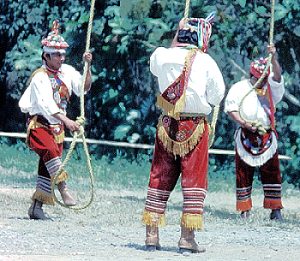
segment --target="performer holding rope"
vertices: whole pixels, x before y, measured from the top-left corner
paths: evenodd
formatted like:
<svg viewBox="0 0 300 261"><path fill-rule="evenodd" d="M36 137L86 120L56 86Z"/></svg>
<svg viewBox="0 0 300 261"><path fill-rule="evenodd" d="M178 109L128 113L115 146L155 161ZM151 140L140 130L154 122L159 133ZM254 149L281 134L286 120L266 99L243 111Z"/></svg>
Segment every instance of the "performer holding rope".
<svg viewBox="0 0 300 261"><path fill-rule="evenodd" d="M79 131L81 127L79 123L70 119L66 115L66 110L70 97L73 92L79 97L81 92L82 75L71 66L64 63L66 54L67 43L59 33L59 24L57 20L53 22L52 31L42 41L43 50L42 57L43 65L32 74L29 85L20 99L19 104L22 112L29 114L28 120L27 141L29 148L36 152L40 156L36 189L32 197L33 201L28 212L30 219L47 219L42 208L42 204L54 205L54 200L52 188L52 183L54 178L62 163L61 159L63 150L64 126L71 131ZM69 192L66 185L67 173L63 170L55 180L65 205L70 206L76 205L76 202ZM91 76L90 67L92 59L92 54L86 51L83 55L83 59L88 68L85 81L84 90L87 91L91 88Z"/></svg>
<svg viewBox="0 0 300 261"><path fill-rule="evenodd" d="M241 217L245 218L249 217L252 206L251 196L254 171L255 167L258 167L261 175L261 181L263 185L264 195L264 208L271 209L270 219L282 220L281 211L282 207L281 196L281 178L278 155L277 144L277 134L275 128L274 109L276 104L281 101L284 93L284 82L281 73L281 68L277 60L276 49L273 44L268 47L268 51L271 55L271 69L261 81L261 83L257 84L266 67L268 59L261 58L252 62L250 66L250 79L243 80L233 85L229 91L225 101L225 111L239 126L235 134L236 152L236 194L237 200L236 207L238 211L241 211ZM255 88L253 92L253 85Z"/></svg>
<svg viewBox="0 0 300 261"><path fill-rule="evenodd" d="M170 48L159 47L155 50L150 59L150 70L158 79L160 95L158 97L157 104L163 111L158 124L146 203L143 215L143 222L146 226L146 249L152 251L160 248L158 227L165 224L165 213L168 199L175 186L180 175L183 195L183 208L181 220L181 235L178 245L181 252L186 251L196 253L206 251L196 243L194 231L204 228L202 216L207 187L208 153L210 127L207 121L207 117L212 111L212 106L218 105L223 98L225 89L222 75L215 61L207 53L212 27L211 22L214 16L213 14L205 18L185 18L180 21L178 29Z"/></svg>

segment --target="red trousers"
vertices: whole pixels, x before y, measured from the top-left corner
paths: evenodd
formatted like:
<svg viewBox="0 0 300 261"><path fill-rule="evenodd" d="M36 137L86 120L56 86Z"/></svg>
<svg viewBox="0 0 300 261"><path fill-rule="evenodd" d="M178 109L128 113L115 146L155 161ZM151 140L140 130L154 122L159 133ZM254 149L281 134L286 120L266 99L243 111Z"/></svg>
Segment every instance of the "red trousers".
<svg viewBox="0 0 300 261"><path fill-rule="evenodd" d="M51 190L52 179L58 170L62 163L61 159L63 148L63 143L58 144L55 142L53 134L50 129L42 127L34 129L31 129L29 134L28 141L29 147L39 155L38 175L37 179L36 190L32 198L40 201L46 204L54 204L53 197Z"/></svg>
<svg viewBox="0 0 300 261"><path fill-rule="evenodd" d="M204 200L206 196L207 186L208 156L208 127L206 123L204 133L194 149L184 156L181 157L177 155L175 156L166 150L157 136L156 137L154 153L150 174L150 178L146 203L145 208L146 211L160 214L164 214L169 197L175 186L181 173L181 184L183 196L183 213L194 214L198 215L203 213Z"/></svg>
<svg viewBox="0 0 300 261"><path fill-rule="evenodd" d="M264 202L263 204L264 208L275 209L279 209L283 208L281 198L281 179L279 163L278 154L276 151L276 154L264 164L258 168L261 176L261 181L263 185L264 195ZM236 194L237 200L236 207L238 211L244 211L252 209L252 203L251 196L253 179L255 167L252 167L247 164L239 157L237 152L235 157L236 167Z"/></svg>

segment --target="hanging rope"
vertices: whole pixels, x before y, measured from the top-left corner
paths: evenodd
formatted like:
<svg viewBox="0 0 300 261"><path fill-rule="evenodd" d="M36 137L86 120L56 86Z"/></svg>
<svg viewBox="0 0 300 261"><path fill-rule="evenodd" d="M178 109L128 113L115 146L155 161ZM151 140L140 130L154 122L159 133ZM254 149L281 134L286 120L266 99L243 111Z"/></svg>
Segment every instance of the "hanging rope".
<svg viewBox="0 0 300 261"><path fill-rule="evenodd" d="M81 87L80 98L80 115L76 121L80 125L80 129L78 132L74 132L74 136L67 154L62 164L53 179L52 186L52 194L53 192L55 202L64 207L69 208L76 210L81 210L87 208L92 203L94 196L94 176L87 144L86 139L84 133L85 115L84 107L84 88L88 71L88 62L85 61L84 67L83 78ZM89 200L85 205L81 206L68 206L58 200L55 193L55 185L57 180L59 176L63 171L65 167L70 159L79 137L83 140L82 141L86 158L88 170L89 170L90 188L90 192L91 194ZM94 13L95 0L91 0L90 14L87 33L86 42L85 52L89 52L90 47L90 43Z"/></svg>
<svg viewBox="0 0 300 261"><path fill-rule="evenodd" d="M187 19L189 15L190 4L190 0L186 0L186 2L184 14L184 19Z"/></svg>
<svg viewBox="0 0 300 261"><path fill-rule="evenodd" d="M218 118L219 111L220 107L221 106L217 105L213 107L213 114L210 125L209 143L209 148L212 146L215 138L215 130ZM189 17L190 4L190 0L186 0L185 8L184 13L184 19L186 23L188 17Z"/></svg>
<svg viewBox="0 0 300 261"><path fill-rule="evenodd" d="M252 92L253 91L255 91L258 85L259 86L262 82L264 78L265 78L270 67L272 56L273 56L272 53L269 53L268 58L268 60L265 68L262 74L255 84L254 85L252 89L245 95L241 101L239 108L239 114L242 120L246 121L257 127L259 132L262 133L266 132L265 128L260 122L256 121L251 121L244 119L241 113L241 108L245 100ZM271 45L273 44L274 32L274 24L275 4L275 0L271 0L271 17L270 21L269 40L269 45Z"/></svg>

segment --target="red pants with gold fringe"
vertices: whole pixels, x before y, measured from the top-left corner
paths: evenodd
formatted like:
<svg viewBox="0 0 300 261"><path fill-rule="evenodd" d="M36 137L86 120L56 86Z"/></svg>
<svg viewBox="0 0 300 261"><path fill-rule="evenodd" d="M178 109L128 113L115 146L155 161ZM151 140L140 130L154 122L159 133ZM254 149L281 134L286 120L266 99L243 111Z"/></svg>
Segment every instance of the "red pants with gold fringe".
<svg viewBox="0 0 300 261"><path fill-rule="evenodd" d="M278 152L264 164L258 168L260 172L261 177L261 181L263 185L264 195L264 200L263 204L264 208L271 209L279 209L283 208L281 198L281 178L279 165ZM246 211L252 209L252 201L251 196L253 179L255 167L252 167L247 164L239 157L237 152L235 157L236 167L236 195L237 199L236 206L237 211Z"/></svg>
<svg viewBox="0 0 300 261"><path fill-rule="evenodd" d="M51 187L53 178L61 165L62 164L61 159L63 148L63 143L56 144L53 132L49 128L45 127L40 127L38 128L30 129L28 135L28 144L31 150L32 150L38 154L40 158L38 168L38 174L36 186L36 190L31 198L41 201L45 204L54 205L54 200ZM67 174L63 172L57 180L57 184L58 183L66 179Z"/></svg>
<svg viewBox="0 0 300 261"><path fill-rule="evenodd" d="M154 152L150 175L147 197L143 217L143 221L146 225L157 226L165 225L165 211L170 194L173 190L181 173L181 184L183 196L183 208L181 221L181 225L188 228L197 230L203 228L203 222L202 218L204 202L207 190L208 153L208 139L209 129L206 122L202 123L202 129L199 134L198 140L193 148L186 154L182 156L175 155L168 151L159 137L159 126L157 132Z"/></svg>

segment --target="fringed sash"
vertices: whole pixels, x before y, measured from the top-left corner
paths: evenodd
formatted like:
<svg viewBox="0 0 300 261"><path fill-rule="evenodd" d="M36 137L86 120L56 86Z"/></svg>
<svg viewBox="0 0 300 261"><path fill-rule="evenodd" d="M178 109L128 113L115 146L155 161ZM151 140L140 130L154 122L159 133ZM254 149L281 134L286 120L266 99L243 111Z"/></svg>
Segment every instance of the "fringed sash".
<svg viewBox="0 0 300 261"><path fill-rule="evenodd" d="M191 70L192 65L197 53L197 48L192 48L188 53L185 59L185 64L182 72L176 80L161 94L157 98L157 106L163 109L165 114L179 120L179 113L183 111L185 106L185 94L188 81Z"/></svg>
<svg viewBox="0 0 300 261"><path fill-rule="evenodd" d="M201 138L203 133L204 133L206 120L203 116L195 117L182 117L178 120L165 115L160 117L157 128L158 138L162 142L165 149L169 152L175 155L183 156L189 153L197 144Z"/></svg>
<svg viewBox="0 0 300 261"><path fill-rule="evenodd" d="M236 143L236 149L238 154L244 162L251 166L261 166L274 156L277 150L277 139L275 133L272 131L267 132L265 135L260 135L252 133L249 131L239 128L236 133L235 139Z"/></svg>

